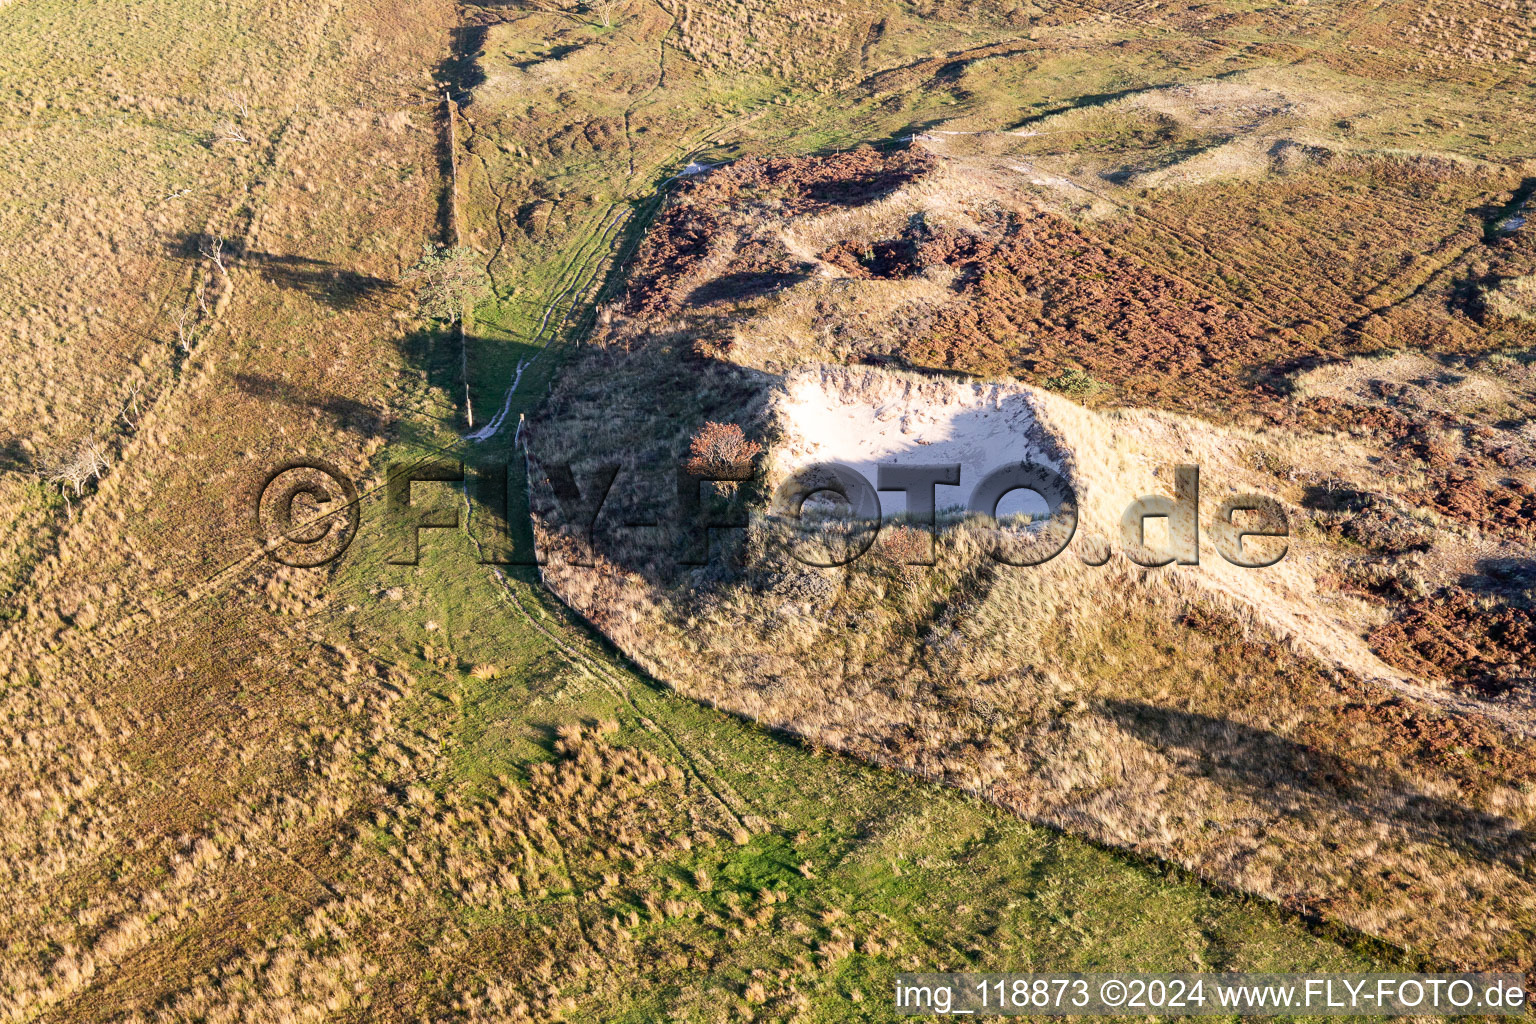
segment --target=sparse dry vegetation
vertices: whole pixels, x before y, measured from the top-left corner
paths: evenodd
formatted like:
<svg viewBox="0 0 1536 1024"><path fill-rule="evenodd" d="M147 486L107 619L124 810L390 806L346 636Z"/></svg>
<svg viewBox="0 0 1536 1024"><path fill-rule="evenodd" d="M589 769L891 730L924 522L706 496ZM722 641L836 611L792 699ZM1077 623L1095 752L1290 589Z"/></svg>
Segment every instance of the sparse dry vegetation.
<svg viewBox="0 0 1536 1024"><path fill-rule="evenodd" d="M963 117L893 146L813 159L745 158L676 184L636 259L624 298L557 388L533 435L539 459L579 462L592 447L629 459L624 516L668 508L666 491L645 469L677 457L699 417L732 418L767 439L766 472L736 500L753 522L704 570L674 562L675 536L614 533L596 568L563 565L560 515L535 476L532 499L552 587L644 667L700 699L827 746L974 792L1018 813L1185 864L1237 888L1318 912L1447 962L1520 964L1528 957L1530 782L1523 737L1531 727L1530 589L1522 574L1536 477L1521 459L1536 391L1499 349L1526 337L1517 319L1491 310L1530 267L1529 233L1504 229L1527 171L1488 147L1429 152L1400 145L1401 124L1377 109L1374 138L1350 81L1316 65L1129 92L1029 119L1013 131ZM1024 573L990 564L971 525L950 523L933 570L906 571L912 529L886 527L873 556L836 570L808 570L775 546L764 502L794 455L823 450L789 415L806 374L831 382L824 405L867 405L918 446L944 400L934 371L1023 379L1092 407L1089 411L1031 391L1025 397L1093 499L1068 556ZM1196 570L1091 569L1128 500L1169 486L1140 472L1193 460L1222 485L1282 496L1307 559L1276 575L1226 574L1213 550ZM1477 734L1480 755L1449 767L1450 736ZM881 366L842 376L817 362ZM983 88L963 61L949 73ZM1194 418L1132 411L1150 405Z"/></svg>
<svg viewBox="0 0 1536 1024"><path fill-rule="evenodd" d="M987 2L475 5L233 0L214 13L177 0L0 0L0 347L0 673L0 1021L96 1021L889 1019L883 996L897 970L1081 965L1160 970L1361 970L1530 963L1533 764L1512 728L1530 704L1533 329L1518 307L1536 264L1529 229L1508 229L1530 194L1529 28L1518 8L1213 4L1136 7ZM869 559L829 573L774 560L758 520L699 569L675 566L670 532L608 546L594 571L571 571L548 493L512 476L513 531L532 502L549 585L654 678L616 657L525 568L481 564L493 524L459 484L418 483L412 500L462 525L423 533L420 565L390 564L401 529L384 511L385 467L448 453L582 461L614 453L669 473L638 478L632 510L664 523L679 459L777 474L789 429L775 397L798 367L824 361L936 391L968 372L1044 385L1042 424L1093 438L1081 461L1196 451L1217 486L1272 490L1286 501L1316 587L1262 592L1071 558L1036 576L997 571L972 526L949 521L930 569L922 530L888 525ZM276 464L317 455L358 480L363 528L343 559L313 571L268 562L249 529L256 487ZM446 227L444 91L456 102L463 246ZM475 442L455 436L465 406L502 412ZM713 495L750 511L765 495L752 480ZM419 327L422 315L463 325L463 348Z"/></svg>

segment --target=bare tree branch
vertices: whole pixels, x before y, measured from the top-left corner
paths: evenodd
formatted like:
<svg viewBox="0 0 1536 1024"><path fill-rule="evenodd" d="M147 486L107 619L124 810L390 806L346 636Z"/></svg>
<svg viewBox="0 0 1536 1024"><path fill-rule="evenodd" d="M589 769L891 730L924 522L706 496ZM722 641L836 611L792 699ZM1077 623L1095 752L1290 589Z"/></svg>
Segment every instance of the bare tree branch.
<svg viewBox="0 0 1536 1024"><path fill-rule="evenodd" d="M612 28L613 19L619 5L617 0L589 0L583 7L586 11L596 17L601 27L606 28Z"/></svg>
<svg viewBox="0 0 1536 1024"><path fill-rule="evenodd" d="M223 252L224 240L221 236L213 239L204 239L199 244L199 253L205 258L210 260L215 266L223 277L227 278L228 274L223 259Z"/></svg>
<svg viewBox="0 0 1536 1024"><path fill-rule="evenodd" d="M99 479L109 468L104 448L95 439L87 438L60 448L46 455L41 463L40 472L48 482L58 484L62 491L66 486L72 488L75 496L80 496L86 483Z"/></svg>
<svg viewBox="0 0 1536 1024"><path fill-rule="evenodd" d="M119 417L128 429L132 430L137 428L137 420L141 415L139 397L142 383L135 383L132 388L119 413ZM131 409L133 418L128 415Z"/></svg>
<svg viewBox="0 0 1536 1024"><path fill-rule="evenodd" d="M178 336L178 347L183 354L190 354L195 338L196 331L193 319L193 307L189 305L184 305L177 314L175 320ZM201 304L201 293L199 293L199 299Z"/></svg>
<svg viewBox="0 0 1536 1024"><path fill-rule="evenodd" d="M215 139L219 141L225 141L245 144L249 144L251 140L244 132L242 128L232 120L226 119L218 124L215 129Z"/></svg>

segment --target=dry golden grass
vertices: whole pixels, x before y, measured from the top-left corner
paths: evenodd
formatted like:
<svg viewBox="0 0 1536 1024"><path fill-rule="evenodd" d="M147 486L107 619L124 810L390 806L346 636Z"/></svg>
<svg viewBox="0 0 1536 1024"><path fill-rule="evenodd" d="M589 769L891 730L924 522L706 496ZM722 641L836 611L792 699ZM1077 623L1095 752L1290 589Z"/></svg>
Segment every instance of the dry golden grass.
<svg viewBox="0 0 1536 1024"><path fill-rule="evenodd" d="M1485 311L1494 316L1517 320L1536 321L1536 276L1529 275L1507 279L1484 289L1479 298Z"/></svg>
<svg viewBox="0 0 1536 1024"><path fill-rule="evenodd" d="M0 303L3 550L12 613L0 638L0 878L10 899L0 915L0 1020L275 1021L331 1019L542 1020L613 1010L641 978L651 994L702 977L656 1013L707 1021L727 1012L785 1019L875 996L870 965L923 967L967 941L1059 959L1115 946L1120 914L1076 945L1001 939L993 909L955 891L949 856L992 870L977 892L1017 884L1016 836L1050 873L1063 853L1099 893L1131 868L931 790L910 790L768 741L660 694L627 692L597 655L574 653L548 613L517 615L496 576L428 565L386 577L368 547L331 576L263 564L248 530L252 485L274 461L316 453L373 483L389 437L451 441L457 410L424 375L445 357L405 332L392 285L438 227L437 84L458 12L448 3L236 2L210 12L171 0L19 0L0 12L0 84L17 100L0 111ZM1491 816L1457 821L1486 829L1530 814L1513 767L1445 770L1394 754L1376 723L1343 735L1328 712L1298 717L1294 705L1337 697L1300 655L1225 649L1267 640L1241 604L1188 659L1126 664L1097 614L1127 593L1122 619L1157 637L1168 616L1211 598L1111 574L1060 607L1064 641L1031 629L1043 597L972 572L913 583L890 558L828 588L806 575L774 581L776 620L744 597L702 608L611 601L635 636L665 638L678 666L718 654L719 676L689 691L828 744L985 793L1011 809L1215 871L1254 890L1304 903L1367 861L1360 815L1318 827L1338 849L1312 870L1278 857L1300 841L1293 814L1245 777L1202 779L1188 758L1231 707L1214 666L1252 673L1266 699L1245 708L1243 750L1320 816L1336 808L1308 750L1384 749L1376 794L1395 800L1381 863L1436 867L1371 912L1344 902L1335 916L1413 939L1424 922L1397 903L1449 879L1426 903L1469 948L1501 956L1524 894L1492 832L1483 876L1464 872L1464 848L1441 844L1452 805ZM530 265L569 262L589 285L613 234L565 250L595 208L616 233L619 203L650 191L660 168L769 95L790 128L825 110L791 111L760 73L787 75L808 95L887 67L872 89L925 91L954 48L1029 32L1033 20L1086 22L1056 41L1098 47L1120 29L1075 11L922 4L933 25L858 9L629 5L606 35L579 17L525 12L489 35L479 66L491 74L462 121L468 230L512 304L580 295L569 283L546 295ZM100 438L111 466L68 510L35 481L31 462L53 439ZM1023 672L1000 646L982 651L956 618L935 618L934 597L974 600L997 641L1048 660L1098 659L1080 680ZM726 408L762 395L761 375L661 366L662 395L703 383ZM839 302L875 312L940 303L949 280L843 287ZM1117 701L1145 700L1148 670L1200 698L1184 717L1146 729ZM808 287L773 310L786 363L813 346ZM1276 925L1265 964L1308 953L1327 966L1366 961ZM1189 903L1188 934L1209 932L1213 896L1155 884L1125 906ZM888 900L940 908L917 925L870 909L869 892L905 872L920 879ZM1002 712L954 691L955 662L985 670ZM803 655L855 614L872 626L821 663ZM742 641L782 644L783 681L759 693L761 666ZM932 672L909 673L916 623L937 637ZM889 222L822 224L827 239L877 238ZM628 440L624 418L611 417L584 439L591 451ZM950 845L922 842L932 820L978 822ZM1208 836L1194 813L1231 793L1230 818ZM748 800L736 791L762 771L797 777ZM1439 907L1456 897L1488 918L1480 933ZM1038 787L1014 792L997 784L1016 767L1040 768ZM868 812L878 841L850 847L842 829ZM787 794L846 815L832 824L775 800ZM1018 935L1048 934L1022 915L1001 920ZM1269 927L1240 907L1233 933ZM864 988L846 996L822 980L847 977ZM1104 743L1126 750L1118 783ZM910 118L899 108L876 119L892 131ZM975 221L960 201L932 215ZM558 56L568 32L593 44Z"/></svg>
<svg viewBox="0 0 1536 1024"><path fill-rule="evenodd" d="M366 740L409 684L353 657L287 661L270 649L320 604L315 579L269 575L224 607L229 619L179 619L211 572L251 552L246 488L262 463L307 448L350 451L355 469L379 443L380 394L400 364L389 314L376 297L429 226L437 186L431 133L406 131L410 109L430 119L432 95L419 86L451 11L429 3L404 16L363 5L245 5L213 20L179 4L125 2L91 11L39 2L6 11L0 77L22 85L31 105L8 113L6 180L40 182L38 189L11 190L0 235L8 357L2 432L23 461L53 439L95 436L111 446L111 468L35 551L7 542L23 614L0 639L6 671L3 771L4 871L12 891L0 1018L91 1011L80 995L111 985L121 1014L138 1005L151 1018L289 1019L348 1001L368 969L353 951L312 957L303 936L356 918L347 901L315 912L270 951L217 964L243 947L220 935L222 920L271 928L260 907L287 873L300 906L325 888L290 860L305 834L337 826L365 791L345 767ZM209 687L238 695L277 664L329 688L317 702L353 724L325 737L286 730L281 698L267 690L252 721L233 718ZM93 33L112 40L113 63L87 76L38 70L83 52ZM195 936L198 953L163 975L139 967L159 946ZM14 514L40 501L23 465L7 467L4 500ZM248 615L262 637L241 657L223 627ZM248 142L214 138L217 119L234 117ZM198 235L225 240L217 258L198 253ZM186 986L161 1012L154 1000ZM216 980L192 981L202 964Z"/></svg>

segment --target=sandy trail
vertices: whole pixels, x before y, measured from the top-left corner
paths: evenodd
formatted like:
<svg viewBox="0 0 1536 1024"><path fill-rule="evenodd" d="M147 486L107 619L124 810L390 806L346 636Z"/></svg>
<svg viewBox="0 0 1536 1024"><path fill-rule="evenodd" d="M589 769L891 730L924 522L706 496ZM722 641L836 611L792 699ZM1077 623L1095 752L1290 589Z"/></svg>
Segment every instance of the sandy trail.
<svg viewBox="0 0 1536 1024"><path fill-rule="evenodd" d="M519 362L515 372L514 379L506 392L502 406L496 415L480 429L470 434L466 435L464 439L478 443L487 440L499 432L510 410L513 397L517 389L528 361L524 360Z"/></svg>

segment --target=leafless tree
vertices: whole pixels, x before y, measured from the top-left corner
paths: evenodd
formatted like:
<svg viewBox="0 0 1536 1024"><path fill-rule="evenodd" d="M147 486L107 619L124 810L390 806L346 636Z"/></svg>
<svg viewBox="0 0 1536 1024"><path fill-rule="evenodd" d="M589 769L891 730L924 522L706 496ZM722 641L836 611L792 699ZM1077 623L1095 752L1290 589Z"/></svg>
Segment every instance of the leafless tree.
<svg viewBox="0 0 1536 1024"><path fill-rule="evenodd" d="M221 237L204 237L199 243L199 254L213 264L217 271L223 284L224 294L228 294L232 287L223 250L225 240ZM199 283L197 293L199 306L204 316L212 315L209 306L204 283Z"/></svg>
<svg viewBox="0 0 1536 1024"><path fill-rule="evenodd" d="M141 415L139 396L142 385L141 383L135 383L125 401L118 416L129 430L137 429L137 420ZM128 415L132 411L132 418Z"/></svg>
<svg viewBox="0 0 1536 1024"><path fill-rule="evenodd" d="M215 138L220 141L225 141L245 144L249 144L251 140L244 132L241 126L231 119L226 119L218 124L215 129Z"/></svg>
<svg viewBox="0 0 1536 1024"><path fill-rule="evenodd" d="M211 261L219 271L221 275L227 277L227 271L223 259L223 252L224 240L222 237L206 238L199 242L199 254Z"/></svg>
<svg viewBox="0 0 1536 1024"><path fill-rule="evenodd" d="M193 316L194 308L189 305L184 305L177 314L175 320L178 336L178 346L183 354L190 354L192 345L195 340L196 328Z"/></svg>
<svg viewBox="0 0 1536 1024"><path fill-rule="evenodd" d="M59 448L44 458L40 471L48 482L58 484L62 491L66 486L72 488L75 496L80 496L86 483L100 478L108 468L105 451L99 442L89 437L76 443Z"/></svg>
<svg viewBox="0 0 1536 1024"><path fill-rule="evenodd" d="M585 9L595 17L603 28L611 28L614 16L619 6L617 0L589 0Z"/></svg>

